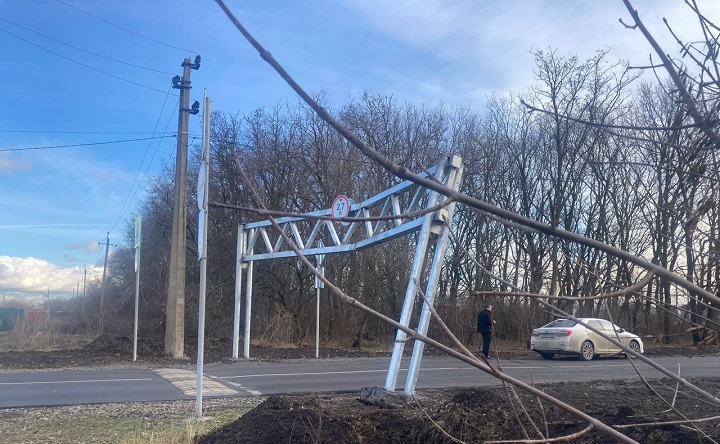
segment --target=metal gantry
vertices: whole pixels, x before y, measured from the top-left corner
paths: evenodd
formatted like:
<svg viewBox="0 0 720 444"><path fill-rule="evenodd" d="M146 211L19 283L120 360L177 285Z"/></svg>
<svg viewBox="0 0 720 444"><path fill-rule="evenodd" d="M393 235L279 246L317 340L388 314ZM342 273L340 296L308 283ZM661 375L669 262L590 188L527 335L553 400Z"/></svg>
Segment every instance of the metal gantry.
<svg viewBox="0 0 720 444"><path fill-rule="evenodd" d="M305 256L325 255L357 251L377 245L419 230L419 235L411 273L399 322L405 327L409 326L415 299L418 294L418 285L422 281L425 257L431 240L431 234L435 235L435 248L424 295L429 304L433 303L447 241L449 228L454 212L454 202L434 212L420 212L443 203L446 197L436 192L422 187L411 181L404 181L360 203L352 203L348 217L364 219L344 222L317 218L332 216L332 208L290 217L282 217L274 220ZM254 261L292 257L296 254L268 220L238 225L233 342L233 359L238 359L242 270L245 269L244 358L249 358L253 268ZM431 175L440 182L455 190L459 189L463 168L460 156L441 156L435 166L422 174L427 177ZM402 330L398 330L385 386L385 390L394 391L404 348L406 335ZM424 343L417 341L412 356L409 375L405 387L405 394L410 395L414 392ZM423 334L427 332L430 316L427 304L424 304L417 330ZM371 220L370 218L398 216L384 220Z"/></svg>

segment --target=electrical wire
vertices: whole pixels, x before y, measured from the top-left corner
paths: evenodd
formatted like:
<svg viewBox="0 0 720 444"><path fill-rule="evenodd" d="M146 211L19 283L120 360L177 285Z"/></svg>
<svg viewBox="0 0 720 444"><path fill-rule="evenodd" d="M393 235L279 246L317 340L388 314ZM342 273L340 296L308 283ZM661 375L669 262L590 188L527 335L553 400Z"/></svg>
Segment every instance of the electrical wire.
<svg viewBox="0 0 720 444"><path fill-rule="evenodd" d="M158 151L160 146L161 140L158 140L155 149L151 158L143 174L143 177L140 182L144 182L145 178L149 171L150 166L152 163ZM168 128L173 119L175 112L179 107L179 98L176 104L177 106L174 107L173 111L167 121L164 131L167 131ZM131 201L135 199L136 196L139 191L139 188L137 188L131 199Z"/></svg>
<svg viewBox="0 0 720 444"><path fill-rule="evenodd" d="M45 35L28 27L18 24L2 18L0 18L0 21L19 27L42 37L61 44L72 48L92 55L98 57L118 63L125 65L130 66L149 71L172 76L175 74L172 73L147 67L116 59L93 52Z"/></svg>
<svg viewBox="0 0 720 444"><path fill-rule="evenodd" d="M140 183L144 182L147 175L154 159L158 151L160 145L160 141L159 139L151 158L147 165ZM115 228L129 207L122 210L112 227L111 231ZM135 188L135 191L130 198L128 202L132 202L136 199L137 194L140 190L139 186ZM168 128L174 116L175 111L178 107L176 106L169 118L166 124L165 131ZM179 106L179 99L177 103Z"/></svg>
<svg viewBox="0 0 720 444"><path fill-rule="evenodd" d="M139 188L142 181L138 184L138 179L146 160L152 144L152 138L148 143L144 154L129 191L121 207L120 213L109 231L112 232L115 228L129 207L131 201L131 196L134 196L133 191L136 185ZM153 130L153 137L157 129L166 105L172 87L169 87Z"/></svg>
<svg viewBox="0 0 720 444"><path fill-rule="evenodd" d="M74 144L47 146L33 147L11 148L0 148L0 152L22 151L35 150L55 149L64 148L80 147L102 145L124 143L141 141L177 137L174 135L164 135L160 136L141 138L120 140L97 142Z"/></svg>
<svg viewBox="0 0 720 444"><path fill-rule="evenodd" d="M115 24L81 9L76 7L61 0L55 0L59 3L76 10L93 18L114 27L129 33L162 45L168 47L179 50L184 52L188 52L193 54L197 54L197 52L193 51L166 43L144 35L136 32Z"/></svg>
<svg viewBox="0 0 720 444"><path fill-rule="evenodd" d="M25 133L48 134L105 134L128 135L145 135L149 134L154 135L166 135L170 134L174 135L176 133L163 133L141 132L134 132L98 131L59 131L37 130L0 130L0 133Z"/></svg>
<svg viewBox="0 0 720 444"><path fill-rule="evenodd" d="M53 54L84 67L108 76L143 88L158 92L165 93L165 91L158 89L133 81L107 72L78 61L59 53L44 47L38 44L24 38L5 29L0 26L0 31L4 32L31 45Z"/></svg>

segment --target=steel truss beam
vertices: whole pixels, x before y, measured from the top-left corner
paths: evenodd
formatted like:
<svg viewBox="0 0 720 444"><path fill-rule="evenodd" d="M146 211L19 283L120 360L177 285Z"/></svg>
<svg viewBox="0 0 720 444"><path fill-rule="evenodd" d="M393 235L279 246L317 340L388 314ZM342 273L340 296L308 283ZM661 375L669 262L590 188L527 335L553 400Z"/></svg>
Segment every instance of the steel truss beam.
<svg viewBox="0 0 720 444"><path fill-rule="evenodd" d="M405 181L359 203L351 203L349 218L363 218L401 216L395 219L340 222L315 217L332 217L332 209L326 209L300 215L274 219L283 231L295 244L305 256L327 255L362 250L420 230L417 248L400 320L401 325L408 326L417 293L417 285L421 280L424 260L427 251L431 233L437 235L434 256L425 296L432 303L437 285L437 277L447 241L447 227L444 222L451 222L454 211L454 203L434 212L408 217L408 213L434 207L445 200L445 196L424 188L410 181ZM293 257L297 255L268 220L239 225L237 249L233 347L233 359L238 359L239 337L240 295L243 269L247 269L243 357L249 358L250 326L252 299L252 273L254 261ZM440 182L454 189L459 189L462 173L462 159L458 156L441 156L435 166L421 175L426 177L433 176ZM394 391L405 341L405 333L398 330L385 388ZM414 351L411 363L412 372L406 383L405 393L410 396L414 391L422 352L422 348ZM428 314L424 308L418 330L426 334L429 319Z"/></svg>

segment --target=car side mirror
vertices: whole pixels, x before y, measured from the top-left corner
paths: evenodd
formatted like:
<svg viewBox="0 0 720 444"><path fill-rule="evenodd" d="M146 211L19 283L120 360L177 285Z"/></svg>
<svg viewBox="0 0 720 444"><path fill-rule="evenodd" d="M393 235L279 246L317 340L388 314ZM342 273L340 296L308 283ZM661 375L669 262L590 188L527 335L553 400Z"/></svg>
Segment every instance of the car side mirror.
<svg viewBox="0 0 720 444"><path fill-rule="evenodd" d="M622 328L618 328L618 333L623 333L625 330Z"/></svg>

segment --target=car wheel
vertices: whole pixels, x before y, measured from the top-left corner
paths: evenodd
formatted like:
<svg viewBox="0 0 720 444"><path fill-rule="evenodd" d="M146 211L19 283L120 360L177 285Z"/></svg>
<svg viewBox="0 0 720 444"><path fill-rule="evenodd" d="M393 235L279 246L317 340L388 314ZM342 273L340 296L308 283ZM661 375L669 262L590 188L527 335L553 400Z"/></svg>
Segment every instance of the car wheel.
<svg viewBox="0 0 720 444"><path fill-rule="evenodd" d="M639 354L641 352L639 343L634 340L629 343L628 348L632 351ZM626 358L633 358L635 357L628 353L626 353Z"/></svg>
<svg viewBox="0 0 720 444"><path fill-rule="evenodd" d="M554 357L554 353L542 352L540 354L542 358L548 360L553 358Z"/></svg>
<svg viewBox="0 0 720 444"><path fill-rule="evenodd" d="M591 341L584 341L581 346L579 358L584 361L588 361L592 360L595 355L594 347Z"/></svg>

